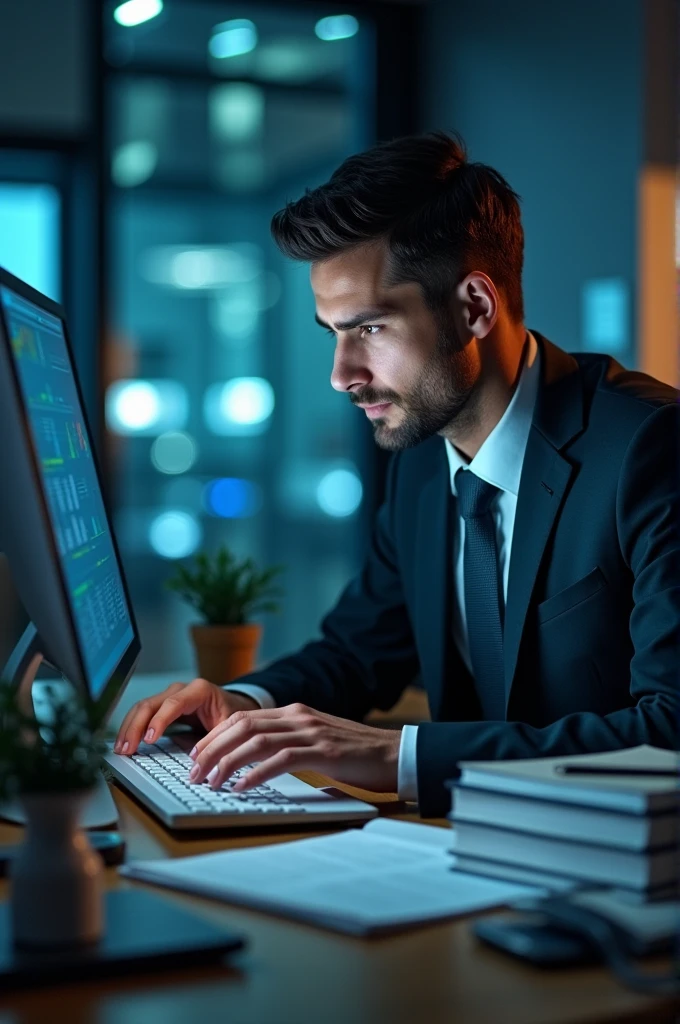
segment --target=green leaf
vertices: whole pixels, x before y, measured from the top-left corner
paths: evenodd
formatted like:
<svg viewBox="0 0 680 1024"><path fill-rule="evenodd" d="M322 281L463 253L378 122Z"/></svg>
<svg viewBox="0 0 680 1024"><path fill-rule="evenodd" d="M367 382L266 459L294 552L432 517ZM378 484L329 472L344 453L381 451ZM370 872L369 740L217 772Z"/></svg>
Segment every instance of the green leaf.
<svg viewBox="0 0 680 1024"><path fill-rule="evenodd" d="M216 625L236 625L246 623L255 613L279 611L279 606L273 599L283 596L283 591L271 582L283 572L283 565L272 566L260 571L251 556L239 561L225 545L221 545L211 558L204 552L197 553L192 562L176 564L173 574L166 583L166 587L179 595L181 599L197 609L206 623Z"/></svg>
<svg viewBox="0 0 680 1024"><path fill-rule="evenodd" d="M59 792L88 789L94 785L106 746L102 738L103 726L102 715L91 706L84 704L75 698L61 699L52 687L45 687L45 694L50 706L50 725L39 726L34 717L21 711L16 702L17 693L14 685L0 679L0 797L6 798L29 792Z"/></svg>

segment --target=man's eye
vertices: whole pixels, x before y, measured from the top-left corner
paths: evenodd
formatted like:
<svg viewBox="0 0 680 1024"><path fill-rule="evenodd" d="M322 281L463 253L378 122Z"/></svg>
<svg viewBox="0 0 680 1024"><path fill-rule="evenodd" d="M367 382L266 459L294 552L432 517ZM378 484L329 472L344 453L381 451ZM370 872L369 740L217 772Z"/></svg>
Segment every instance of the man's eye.
<svg viewBox="0 0 680 1024"><path fill-rule="evenodd" d="M378 325L365 325L360 328L360 332L363 336L363 332L371 332L371 336L378 332L382 328Z"/></svg>

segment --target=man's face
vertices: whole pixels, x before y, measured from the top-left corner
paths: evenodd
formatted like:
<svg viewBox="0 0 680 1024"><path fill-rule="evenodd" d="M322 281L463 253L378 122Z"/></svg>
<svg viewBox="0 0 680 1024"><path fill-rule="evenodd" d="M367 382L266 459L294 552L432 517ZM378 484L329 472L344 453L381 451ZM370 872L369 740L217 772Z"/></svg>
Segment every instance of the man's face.
<svg viewBox="0 0 680 1024"><path fill-rule="evenodd" d="M311 281L316 301L317 320L337 337L331 384L337 391L347 391L353 404L363 408L372 425L378 446L394 451L412 447L450 425L460 415L473 390L478 374L472 346L464 344L452 313L438 318L427 307L420 285L414 282L388 286L388 251L384 245L365 245L352 252L312 265Z"/></svg>

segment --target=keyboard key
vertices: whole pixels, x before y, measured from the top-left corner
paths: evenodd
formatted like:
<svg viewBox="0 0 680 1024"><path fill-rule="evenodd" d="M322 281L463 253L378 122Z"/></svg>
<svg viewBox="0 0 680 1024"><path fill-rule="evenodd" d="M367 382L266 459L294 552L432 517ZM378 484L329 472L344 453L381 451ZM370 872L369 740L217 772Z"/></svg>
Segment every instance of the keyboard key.
<svg viewBox="0 0 680 1024"><path fill-rule="evenodd" d="M186 751L172 741L161 738L157 744L141 744L139 753L133 756L132 760L145 774L152 778L177 800L183 807L186 814L238 816L299 813L305 810L269 784L262 784L242 794L232 792L233 784L251 769L249 765L237 771L215 792L206 781L202 783L189 783L188 775L194 763Z"/></svg>

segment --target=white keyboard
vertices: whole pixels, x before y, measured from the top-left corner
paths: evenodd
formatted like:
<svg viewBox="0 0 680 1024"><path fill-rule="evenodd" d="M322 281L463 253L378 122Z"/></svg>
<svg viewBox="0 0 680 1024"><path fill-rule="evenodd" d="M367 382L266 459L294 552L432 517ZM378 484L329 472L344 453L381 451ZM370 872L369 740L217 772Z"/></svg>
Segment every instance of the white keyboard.
<svg viewBox="0 0 680 1024"><path fill-rule="evenodd" d="M306 808L287 795L267 784L255 787L246 793L232 793L231 788L240 776L246 774L252 765L240 769L217 791L213 790L207 781L199 784L189 782L188 775L195 762L175 741L161 739L159 744L141 744L137 753L129 759L183 804L192 813L211 811L218 813L244 814L291 813L306 813Z"/></svg>
<svg viewBox="0 0 680 1024"><path fill-rule="evenodd" d="M269 826L314 822L362 821L377 816L376 807L333 790L317 789L289 774L280 775L266 784L258 786L244 793L233 793L232 784L253 766L241 768L217 792L207 783L189 783L188 775L194 763L188 752L196 740L182 733L174 737L162 737L154 744L141 743L136 754L130 757L108 752L103 758L120 784L128 789L168 826L182 829Z"/></svg>

